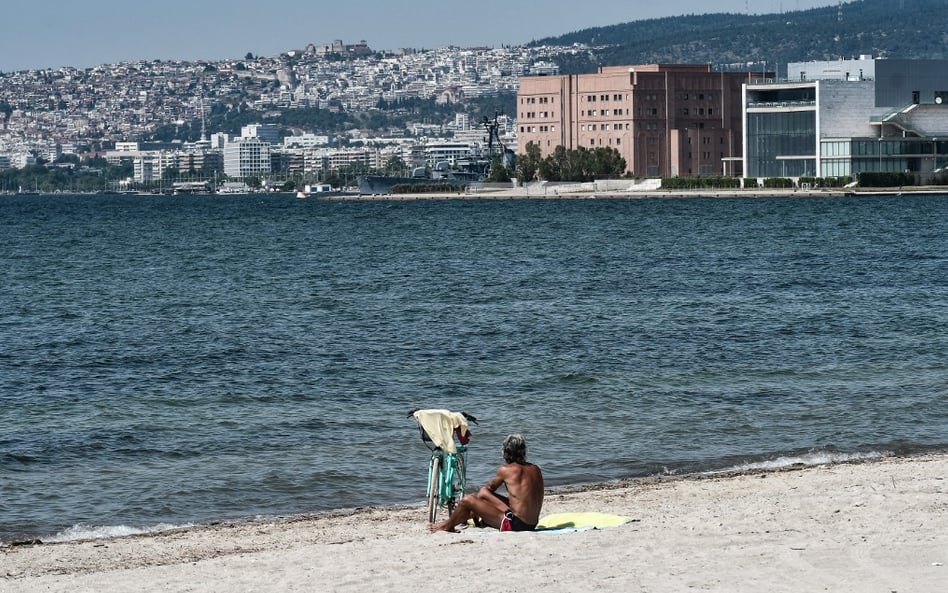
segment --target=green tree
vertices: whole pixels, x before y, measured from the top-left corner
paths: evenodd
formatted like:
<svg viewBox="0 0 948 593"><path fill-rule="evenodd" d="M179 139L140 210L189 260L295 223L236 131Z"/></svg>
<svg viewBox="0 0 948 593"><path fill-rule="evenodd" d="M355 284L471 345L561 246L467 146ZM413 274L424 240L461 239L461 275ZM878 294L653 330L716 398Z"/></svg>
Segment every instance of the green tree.
<svg viewBox="0 0 948 593"><path fill-rule="evenodd" d="M541 150L539 146L533 142L529 142L525 148L526 152L522 155L518 155L515 168L516 172L516 177L523 183L527 183L536 179L541 159Z"/></svg>
<svg viewBox="0 0 948 593"><path fill-rule="evenodd" d="M540 161L537 170L540 178L550 181L586 182L598 179L619 177L625 172L626 162L615 148L598 148L591 150L581 147L574 149L567 149L562 146L557 146L553 153Z"/></svg>
<svg viewBox="0 0 948 593"><path fill-rule="evenodd" d="M502 156L495 154L492 159L490 169L490 173L487 179L487 181L494 183L503 183L510 182L511 180L509 172L506 166L504 165Z"/></svg>
<svg viewBox="0 0 948 593"><path fill-rule="evenodd" d="M404 175L407 169L407 165L401 157L397 155L394 155L387 160L385 167L385 172L389 175Z"/></svg>

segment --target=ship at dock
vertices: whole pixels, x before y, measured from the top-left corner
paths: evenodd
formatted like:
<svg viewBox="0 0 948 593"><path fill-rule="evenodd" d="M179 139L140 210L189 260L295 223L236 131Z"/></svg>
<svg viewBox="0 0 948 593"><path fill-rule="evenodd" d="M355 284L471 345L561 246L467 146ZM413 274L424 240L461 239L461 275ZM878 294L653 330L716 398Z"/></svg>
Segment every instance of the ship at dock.
<svg viewBox="0 0 948 593"><path fill-rule="evenodd" d="M513 165L513 152L505 148L498 135L498 115L491 120L485 116L483 124L487 132L486 147L483 143L451 142L437 142L429 143L424 146L425 166L414 168L410 176L366 175L357 177L358 190L360 194L374 195L412 192L411 186L429 186L433 189L442 190L449 188L460 191L474 183L483 181L490 176L491 167L496 156L500 156L503 164L509 167Z"/></svg>

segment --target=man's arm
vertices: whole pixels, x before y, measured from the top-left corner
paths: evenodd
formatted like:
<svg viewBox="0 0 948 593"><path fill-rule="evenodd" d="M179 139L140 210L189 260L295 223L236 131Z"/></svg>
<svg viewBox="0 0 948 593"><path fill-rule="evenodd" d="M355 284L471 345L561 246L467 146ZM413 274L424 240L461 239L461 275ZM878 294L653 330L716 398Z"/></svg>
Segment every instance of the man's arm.
<svg viewBox="0 0 948 593"><path fill-rule="evenodd" d="M497 491L506 481L503 474L503 466L498 469L497 474L489 481L487 483L481 491L480 496L498 500L505 507L509 507L509 501L508 497L497 493Z"/></svg>
<svg viewBox="0 0 948 593"><path fill-rule="evenodd" d="M489 491L494 492L502 485L505 483L505 480L501 474L501 470L499 468L498 471L495 475L485 486Z"/></svg>

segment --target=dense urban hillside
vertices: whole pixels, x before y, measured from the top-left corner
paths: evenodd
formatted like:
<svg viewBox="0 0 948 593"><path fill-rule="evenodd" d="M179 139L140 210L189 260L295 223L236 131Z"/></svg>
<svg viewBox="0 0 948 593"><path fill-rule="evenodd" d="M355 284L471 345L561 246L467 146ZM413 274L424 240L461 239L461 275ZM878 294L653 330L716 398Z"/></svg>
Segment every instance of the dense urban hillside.
<svg viewBox="0 0 948 593"><path fill-rule="evenodd" d="M746 68L748 63L763 64L783 74L787 62L832 59L868 54L878 57L913 59L948 59L948 0L859 0L823 8L764 15L728 14L693 15L638 21L617 25L593 28L535 41L534 45L562 45L584 44L592 48L588 53L558 58L563 73L589 72L599 65L617 65L651 63L712 63L718 68Z"/></svg>

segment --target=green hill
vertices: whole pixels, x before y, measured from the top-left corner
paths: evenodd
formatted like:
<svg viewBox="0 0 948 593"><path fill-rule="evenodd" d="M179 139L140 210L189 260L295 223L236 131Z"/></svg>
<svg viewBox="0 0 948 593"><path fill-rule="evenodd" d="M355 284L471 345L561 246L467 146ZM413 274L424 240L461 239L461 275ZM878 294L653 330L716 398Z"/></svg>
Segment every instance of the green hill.
<svg viewBox="0 0 948 593"><path fill-rule="evenodd" d="M948 0L861 0L848 2L835 6L776 14L754 15L724 13L652 19L589 29L534 41L530 45L570 46L576 44L588 46L589 50L562 57L559 61L562 73L592 72L598 65L619 65L653 63L710 63L719 69L742 69L764 65L771 70L777 67L782 75L787 62L849 58L864 54L880 57L908 59L948 59Z"/></svg>

